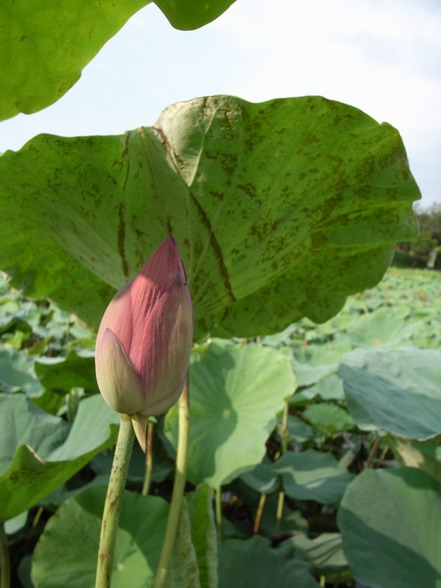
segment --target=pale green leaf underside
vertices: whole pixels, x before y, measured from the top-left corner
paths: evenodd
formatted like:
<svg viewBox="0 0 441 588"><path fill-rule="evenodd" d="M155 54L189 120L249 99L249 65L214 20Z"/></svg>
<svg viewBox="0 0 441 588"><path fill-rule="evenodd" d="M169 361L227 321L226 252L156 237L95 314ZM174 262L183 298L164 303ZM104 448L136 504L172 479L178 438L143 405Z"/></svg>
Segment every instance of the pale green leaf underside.
<svg viewBox="0 0 441 588"><path fill-rule="evenodd" d="M417 231L411 205L420 193L410 173L403 145L397 131L387 124L380 125L356 108L317 97L279 99L255 105L230 96L215 96L173 105L166 109L154 127L142 128L122 136L65 138L43 135L35 138L17 153L7 152L0 159L0 213L5 221L0 249L0 267L12 274L16 283L35 296L47 295L95 326L114 290L132 277L156 246L171 233L177 238L189 278L199 333L216 330L245 336L277 331L305 315L316 321L326 321L340 309L348 295L374 285L381 278L390 261L395 242L410 239Z"/></svg>
<svg viewBox="0 0 441 588"><path fill-rule="evenodd" d="M111 0L102 0L95 2L88 0L75 0L67 3L54 0L7 0L0 4L0 84L2 90L0 97L0 121L20 113L33 113L53 103L66 93L80 78L82 69L86 66L108 40L115 35L131 16L141 8L149 4L151 0L125 0L118 2ZM234 0L196 0L189 3L184 0L157 0L157 4L173 26L179 29L195 29L215 19L231 5Z"/></svg>

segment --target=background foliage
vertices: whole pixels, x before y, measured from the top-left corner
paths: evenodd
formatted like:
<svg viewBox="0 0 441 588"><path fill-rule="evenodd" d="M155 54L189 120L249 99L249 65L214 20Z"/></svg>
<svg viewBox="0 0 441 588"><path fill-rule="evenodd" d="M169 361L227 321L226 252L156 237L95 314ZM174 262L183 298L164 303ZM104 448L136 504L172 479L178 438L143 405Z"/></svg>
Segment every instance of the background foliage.
<svg viewBox="0 0 441 588"><path fill-rule="evenodd" d="M441 269L441 205L435 204L427 209L416 206L416 212L420 227L420 232L418 237L413 241L398 244L394 259L394 264L398 266L417 267L421 268L426 267Z"/></svg>
<svg viewBox="0 0 441 588"><path fill-rule="evenodd" d="M201 586L230 586L233 578L244 586L254 572L256 586L266 586L280 576L280 586L317 586L322 576L328 584L348 585L353 577L371 586L410 586L407 578L421 577L435 586L441 570L441 561L425 528L438 529L434 522L438 510L441 467L437 441L441 432L439 287L441 274L410 270L390 270L379 286L349 299L340 313L320 326L304 318L278 334L257 339L210 340L196 347L192 361L192 445L187 499L192 543L186 547L182 530L179 543L184 558L175 555L176 576L196 574ZM25 298L3 281L1 293L3 362L1 389L2 417L10 423L0 431L15 431L14 436L2 437L0 493L1 514L11 541L15 577L25 586L56 586L61 576L68 585L92 585L104 489L110 469L115 418L94 389L83 388L85 366L94 364L89 352L95 337L72 317L43 302ZM124 505L115 571L115 585L148 586L156 565L165 525L173 469L176 417L174 408L156 425L152 496L140 496L145 467L141 451L135 448ZM217 544L211 488L222 487L223 541ZM37 455L43 460L38 494L27 469ZM262 495L267 497L257 536L252 533ZM277 502L281 490L285 496L282 520L277 521ZM285 426L282 421L283 398L288 398L289 410ZM376 567L367 564L367 556L376 558ZM29 420L29 409L39 412ZM193 560L193 568L180 567ZM35 372L43 366L42 379ZM84 563L78 573L78 558Z"/></svg>

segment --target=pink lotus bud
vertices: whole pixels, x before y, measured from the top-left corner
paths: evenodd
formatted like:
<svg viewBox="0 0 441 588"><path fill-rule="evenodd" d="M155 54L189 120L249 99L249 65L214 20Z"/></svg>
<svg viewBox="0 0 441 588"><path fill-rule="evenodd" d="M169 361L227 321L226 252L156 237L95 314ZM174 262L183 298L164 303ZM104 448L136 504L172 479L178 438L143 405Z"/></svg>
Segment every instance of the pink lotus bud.
<svg viewBox="0 0 441 588"><path fill-rule="evenodd" d="M95 361L98 386L105 400L114 410L131 416L135 431L141 447L145 450L145 434L147 418L165 413L177 400L182 392L188 370L193 336L193 309L184 269L175 239L171 236L155 250L135 278L120 289L109 304L102 319L97 336Z"/></svg>

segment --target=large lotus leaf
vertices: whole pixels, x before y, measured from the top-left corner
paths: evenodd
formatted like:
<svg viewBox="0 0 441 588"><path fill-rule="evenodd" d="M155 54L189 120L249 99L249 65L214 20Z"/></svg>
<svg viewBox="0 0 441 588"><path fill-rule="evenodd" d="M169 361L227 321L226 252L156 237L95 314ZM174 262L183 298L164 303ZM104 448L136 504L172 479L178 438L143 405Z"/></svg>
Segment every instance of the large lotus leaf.
<svg viewBox="0 0 441 588"><path fill-rule="evenodd" d="M105 487L91 489L66 501L49 520L33 554L32 563L32 578L36 588L59 588L64 585L73 588L83 588L94 585L103 505L106 491ZM144 496L126 491L123 496L113 569L112 588L147 588L152 586L154 574L159 560L169 509L167 502L160 497Z"/></svg>
<svg viewBox="0 0 441 588"><path fill-rule="evenodd" d="M283 401L294 391L295 381L288 359L274 349L252 346L242 347L219 341L198 348L193 355L190 371L190 429L188 479L195 484L205 482L215 488L230 481L244 472L250 470L261 461L265 453L265 444L276 424L276 416L283 408ZM176 449L178 434L178 410L176 404L166 415L164 427L166 437Z"/></svg>
<svg viewBox="0 0 441 588"><path fill-rule="evenodd" d="M422 471L411 468L400 468L393 470L368 470L359 475L348 488L342 501L338 516L338 524L342 535L344 551L355 577L361 582L374 588L435 587L441 586L441 556L439 531L441 527L441 486L432 478Z"/></svg>
<svg viewBox="0 0 441 588"><path fill-rule="evenodd" d="M86 350L76 352L72 350L66 357L56 357L52 358L43 356L37 359L35 366L35 371L45 388L60 393L67 393L71 388L78 387L82 387L90 393L96 393L99 391L97 386L95 372L94 352Z"/></svg>
<svg viewBox="0 0 441 588"><path fill-rule="evenodd" d="M27 398L21 395L0 396L0 521L9 519L30 508L57 489L90 461L97 454L115 443L117 429L115 425L118 417L105 403L99 395L84 400L80 403L76 419L70 429L63 419L49 415L37 407Z"/></svg>
<svg viewBox="0 0 441 588"><path fill-rule="evenodd" d="M2 89L0 96L0 120L14 116L20 112L29 114L50 105L66 93L80 78L82 69L86 66L108 40L115 35L131 16L152 0L125 0L117 2L110 0L91 2L87 0L74 0L68 3L51 0L13 0L0 3L0 85ZM186 29L197 28L215 19L231 5L234 0L199 0L189 3L184 0L157 0L157 4L175 28Z"/></svg>
<svg viewBox="0 0 441 588"><path fill-rule="evenodd" d="M326 504L335 504L339 502L347 486L354 476L348 472L345 467L339 464L332 454L320 452L310 449L299 453L287 452L273 465L275 471L282 476L284 488L287 495L297 500L313 500Z"/></svg>
<svg viewBox="0 0 441 588"><path fill-rule="evenodd" d="M272 549L268 540L259 535L245 541L234 539L229 540L220 545L219 578L219 588L248 588L252 586L256 588L268 588L273 585L282 588L318 588L318 584L309 573L309 566L304 562L287 557L282 551Z"/></svg>
<svg viewBox="0 0 441 588"><path fill-rule="evenodd" d="M305 314L318 322L331 318L342 306L347 295L378 283L390 261L396 241L408 241L416 232L411 204L420 194L410 171L399 133L388 124L380 124L353 107L318 97L281 99L255 104L230 96L215 96L173 105L166 109L154 127L141 128L121 136L66 138L44 135L35 138L16 153L7 152L0 157L0 215L4 219L0 260L0 266L33 296L48 296L96 326L110 297L140 266L157 245L171 232L178 239L194 299L196 324L201 331L213 331L214 325L236 335L253 335L278 331Z"/></svg>
<svg viewBox="0 0 441 588"><path fill-rule="evenodd" d="M401 436L423 441L441 434L441 352L431 349L427 350L412 348L404 348L395 350L367 349L356 349L347 355L339 368L348 400L349 411L359 427L366 430L383 429Z"/></svg>

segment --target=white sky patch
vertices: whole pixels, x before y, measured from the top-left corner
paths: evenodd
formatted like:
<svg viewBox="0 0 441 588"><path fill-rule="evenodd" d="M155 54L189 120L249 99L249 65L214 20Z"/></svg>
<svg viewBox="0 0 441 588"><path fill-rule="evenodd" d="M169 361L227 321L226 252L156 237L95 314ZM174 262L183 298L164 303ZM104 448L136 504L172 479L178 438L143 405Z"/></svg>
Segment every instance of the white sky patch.
<svg viewBox="0 0 441 588"><path fill-rule="evenodd" d="M136 14L85 69L81 80L57 103L31 116L20 115L0 124L0 150L17 149L38 133L47 132L69 136L95 134L117 134L142 125L152 125L167 104L199 96L221 93L236 95L251 101L261 101L277 97L320 95L356 106L380 122L387 121L400 131L407 149L411 168L422 190L424 206L441 200L441 2L437 0L273 0L237 0L226 13L213 23L196 31L184 32L174 30L156 7L151 4Z"/></svg>

